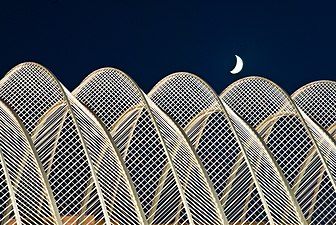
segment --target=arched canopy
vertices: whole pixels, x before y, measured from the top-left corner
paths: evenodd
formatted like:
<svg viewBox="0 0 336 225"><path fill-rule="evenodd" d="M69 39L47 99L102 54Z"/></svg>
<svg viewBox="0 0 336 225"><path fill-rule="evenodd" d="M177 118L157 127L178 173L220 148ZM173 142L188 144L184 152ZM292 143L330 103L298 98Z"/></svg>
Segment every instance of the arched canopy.
<svg viewBox="0 0 336 225"><path fill-rule="evenodd" d="M330 133L334 135L334 139L336 139L336 133L331 132L336 129L336 81L321 80L307 84L302 87L293 93L291 97L297 106L299 108L307 114L311 118Z"/></svg>
<svg viewBox="0 0 336 225"><path fill-rule="evenodd" d="M37 153L27 132L15 113L0 99L0 225L11 224L55 224L62 225L50 187L42 167L41 163L38 158Z"/></svg>
<svg viewBox="0 0 336 225"><path fill-rule="evenodd" d="M23 122L26 128L30 134L37 124L40 118L54 105L58 102L65 100L62 89L54 76L50 75L49 71L43 67L35 63L21 63L13 68L1 79L0 86L0 97L9 104Z"/></svg>
<svg viewBox="0 0 336 225"><path fill-rule="evenodd" d="M219 106L211 91L206 87L204 81L198 79L193 75L189 73L183 72L179 72L168 76L164 78L155 85L152 89L148 95L154 103L156 103L161 107L175 120L176 120L181 127L184 128L188 125L190 121L203 111L205 109L218 109Z"/></svg>
<svg viewBox="0 0 336 225"><path fill-rule="evenodd" d="M146 215L150 224L222 224L227 223L218 199L198 158L194 153L191 145L182 130L145 95L138 87L133 80L121 71L113 68L105 68L92 72L72 94L96 113L111 131L112 135L124 158L138 193Z"/></svg>
<svg viewBox="0 0 336 225"><path fill-rule="evenodd" d="M109 135L96 117L70 94L47 69L37 63L23 63L12 69L1 81L0 97L6 101L18 114L23 123L31 131L33 141L46 173L63 223L90 224L104 224L111 225L116 223L127 224L146 224L141 207L138 202L126 169L123 164L119 153L116 149Z"/></svg>
<svg viewBox="0 0 336 225"><path fill-rule="evenodd" d="M306 224L303 215L285 179L265 146L253 130L231 110L226 109L210 86L198 77L190 73L180 72L168 76L161 80L151 91L148 95L157 105L172 116L185 130L201 159L210 177L230 223L252 223L262 222L266 224Z"/></svg>
<svg viewBox="0 0 336 225"><path fill-rule="evenodd" d="M322 130L314 130L312 125L313 121L309 121L302 114L285 91L272 82L264 78L258 77L246 77L235 82L225 89L220 96L221 100L237 113L242 118L250 123L258 132L263 138L268 147L281 168L297 198L303 212L308 222L314 224L318 223L327 224L333 220L336 208L336 193L335 176L333 160L329 155L334 155L335 148Z"/></svg>

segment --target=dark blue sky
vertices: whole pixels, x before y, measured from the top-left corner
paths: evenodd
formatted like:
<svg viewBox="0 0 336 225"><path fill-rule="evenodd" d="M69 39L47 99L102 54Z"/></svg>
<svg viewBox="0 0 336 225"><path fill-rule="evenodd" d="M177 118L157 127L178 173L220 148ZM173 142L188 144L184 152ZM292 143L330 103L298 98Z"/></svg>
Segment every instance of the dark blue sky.
<svg viewBox="0 0 336 225"><path fill-rule="evenodd" d="M291 93L304 84L319 79L328 79L335 80L336 74L334 70L336 46L336 33L335 26L336 20L335 5L314 1L319 4L310 4L306 1L216 1L76 1L65 0L23 1L9 0L1 2L0 27L1 31L0 44L0 72L3 76L8 70L20 62L33 61L40 63L50 69L66 87L72 90L92 71L101 67L110 66L118 68L128 73L146 93L163 77L173 72L182 71L193 72L207 81L217 92L221 92L225 87L235 80L250 75L260 75L271 79ZM240 55L245 63L243 71L236 76L229 73L235 63L234 54Z"/></svg>

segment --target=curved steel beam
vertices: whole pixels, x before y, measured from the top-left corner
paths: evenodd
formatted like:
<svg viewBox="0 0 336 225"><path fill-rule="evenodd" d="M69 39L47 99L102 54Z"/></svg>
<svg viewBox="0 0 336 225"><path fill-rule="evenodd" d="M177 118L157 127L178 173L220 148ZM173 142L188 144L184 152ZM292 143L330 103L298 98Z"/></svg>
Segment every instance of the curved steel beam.
<svg viewBox="0 0 336 225"><path fill-rule="evenodd" d="M237 128L233 124L233 118L235 118L235 125L239 124L240 128L244 127L244 130L249 132L257 141L257 145L262 146L263 151L267 156L272 165L274 170L282 184L282 188L287 192L287 197L292 202L293 212L297 214L297 222L306 224L304 217L288 184L277 164L269 153L266 146L255 132L241 119L234 115L233 111L229 114L217 95L211 87L204 81L195 75L188 73L175 73L166 77L157 83L148 95L157 104L166 111L170 113L176 121L179 121L181 126L183 126L188 133L194 134L197 130L193 130L193 124L198 124L201 117L206 116L205 120L209 120L209 116L217 112L223 113L232 132L236 141L240 147L242 155L246 162L252 176L253 182L256 186L268 218L272 224L276 223L273 217L276 211L271 211L268 206L275 199L266 201L263 189L259 184L260 180L256 175L257 170L251 165L257 162L251 164L251 160L248 156L251 148L242 143L242 139L237 132ZM195 148L197 149L199 140L203 135L205 139L209 138L203 133L204 123L202 123L203 128L199 131L199 136L196 142ZM238 156L236 165L233 169L234 172L239 168L240 160ZM227 183L231 183L235 177L233 173ZM212 183L219 183L215 174ZM201 153L200 157L204 159L204 155ZM178 98L179 94L184 98ZM191 96L197 96L194 100ZM215 130L219 127L211 127ZM209 174L213 173L210 169ZM224 141L230 142L229 139ZM281 201L285 200L282 197Z"/></svg>
<svg viewBox="0 0 336 225"><path fill-rule="evenodd" d="M5 145L0 146L0 159L9 190L12 205L15 216L15 222L19 224L25 223L25 220L30 219L25 217L30 216L33 221L38 222L51 223L61 225L62 223L50 186L35 148L29 135L19 118L10 108L10 107L0 100L0 119L2 131L0 135L1 142L5 141L7 135L16 140L13 142L1 143ZM17 155L17 154L25 158L25 160L19 161L13 157ZM2 224L7 224L6 218L3 218ZM17 176L9 175L8 169L11 174L19 173ZM35 209L39 205L40 211ZM29 190L27 189L27 185L29 185ZM12 207L8 206L6 207L9 209ZM0 199L2 202L5 199ZM16 132L14 133L7 133L9 132ZM19 198L18 202L16 199Z"/></svg>
<svg viewBox="0 0 336 225"><path fill-rule="evenodd" d="M108 133L104 133L106 130L93 114L78 102L59 82L50 71L38 64L34 63L23 63L11 70L0 83L0 96L7 101L19 111L19 116L30 130L34 132L36 145L42 148L39 153L41 157L47 157L47 162L53 163L53 157L49 158L44 154L48 147L44 141L51 141L58 145L58 153L63 155L64 162L62 166L68 166L71 161L76 165L82 167L82 170L76 172L77 168L65 172L70 174L69 179L75 178L71 184L83 186L83 182L87 182L88 186L84 190L80 189L69 198L68 193L74 187L69 187L66 192L62 192L63 186L59 186L63 182L59 176L64 176L58 172L52 174L56 177L51 177L55 194L58 198L58 207L61 208L63 213L76 211L76 218L67 217L62 219L67 221L74 220L81 224L96 220L105 221L106 224L111 224L119 220L124 223L129 222L140 224L147 224L143 217L141 206L137 205L136 198L136 194L132 192L131 183L128 179L127 172L122 162L122 159L110 138ZM90 199L89 212L93 213L97 218L87 216L85 210L86 206L80 206L80 208L68 209L69 204L78 204L81 198L85 202L88 197ZM80 152L74 152L70 147L60 143L59 132L60 128L64 132L69 132L67 136L69 144L73 143L73 147ZM100 165L97 153L99 151L98 144L107 149L103 165ZM116 187L111 183L106 183L106 180L113 180L116 175L119 176L123 183L122 187ZM117 193L119 189L124 193L112 203L109 198L112 192ZM30 103L27 111L20 111L20 104L25 101ZM65 106L62 112L57 112L57 107ZM80 173L86 173L86 168L90 180L85 180L86 175ZM39 88L42 90L32 94L28 91L36 90ZM112 167L119 174L110 174ZM39 93L44 91L51 95L51 97L41 93ZM19 94L13 94L18 90L17 87L20 87ZM62 121L66 117L66 126ZM118 205L119 210L112 210ZM42 117L43 113L49 116ZM47 136L40 136L41 133ZM41 96L46 98L41 100ZM91 190L91 193L86 191Z"/></svg>
<svg viewBox="0 0 336 225"><path fill-rule="evenodd" d="M217 219L210 222L217 224L219 217L220 224L227 223L223 212L216 195L212 190L211 186L208 182L207 176L204 172L197 157L193 152L192 148L182 132L175 123L148 99L139 88L132 79L122 72L113 68L102 68L90 74L73 93L76 97L86 105L95 111L97 115L101 115L102 119L107 125L107 127L116 128L111 132L116 133L117 126L113 126L114 123L121 124L126 122L117 119L114 115L121 115L122 120L126 120L128 108L132 108L136 105L142 104L142 109L147 112L159 138L166 155L170 169L172 173L181 197L184 208L191 224L206 223L207 217ZM199 188L198 192L204 192L204 197L209 196L217 204L211 206L211 202L207 202L213 209L208 208L208 213L212 213L212 216L205 214L201 215L198 211L203 209L197 209L194 204L188 193L190 184L187 177L192 181L199 179ZM195 164L193 170L198 167L196 174L191 177L185 175L184 171L177 160L176 155L180 151L181 145L184 150L187 157L190 157L191 162ZM125 107L107 111L101 108L107 108L109 104L96 105L97 99L110 97L114 101L118 101ZM167 176L168 169L162 171L162 177ZM115 90L121 90L123 94L116 96ZM158 202L160 196L157 195L153 200ZM149 218L150 222L154 222L154 218ZM106 82L106 77L109 77L110 82ZM154 203L150 208L156 207ZM211 210L215 209L215 212L211 212ZM98 89L100 91L92 91ZM197 204L205 204L200 202ZM193 211L190 211L190 206ZM154 215L152 211L150 214Z"/></svg>
<svg viewBox="0 0 336 225"><path fill-rule="evenodd" d="M329 179L324 182L330 182L335 190L335 181L324 156L320 146L317 142L316 138L312 131L308 126L306 121L297 107L285 91L271 81L260 77L248 77L237 81L224 90L220 96L223 102L225 102L229 105L241 116L255 127L256 127L266 120L274 114L293 112L296 116L291 119L287 117L292 124L290 126L294 130L290 132L303 132L307 135L306 140L311 143L311 147L314 154L307 154L308 149L303 156L302 150L296 149L295 151L300 150L301 152L298 156L302 157L306 155L304 161L300 163L308 167L304 169L300 166L300 170L306 172L309 165L309 171L314 174L309 175L305 173L302 175L300 171L297 175L301 176L300 181L292 183L292 188L301 184L300 193L296 193L301 202L300 205L307 208L304 198L307 198L307 193L303 192L309 187L304 186L311 180L317 179L316 174L319 170L314 171L313 169L320 162ZM291 171L287 169L286 165L282 164L282 168L287 179L295 181L292 178ZM278 144L276 143L270 144L269 140L266 141L271 150L278 148ZM302 127L302 131L294 129L294 123ZM250 107L254 109L255 114L250 113L248 110ZM287 129L285 125L280 125ZM260 135L264 137L265 133ZM327 216L323 217L328 220ZM293 119L297 119L296 123ZM286 160L293 160L294 158ZM306 217L309 221L311 219ZM319 162L316 157L320 160Z"/></svg>
<svg viewBox="0 0 336 225"><path fill-rule="evenodd" d="M307 84L300 88L291 95L291 97L298 108L299 108L322 127L327 130L336 122L336 82L327 80L320 80Z"/></svg>

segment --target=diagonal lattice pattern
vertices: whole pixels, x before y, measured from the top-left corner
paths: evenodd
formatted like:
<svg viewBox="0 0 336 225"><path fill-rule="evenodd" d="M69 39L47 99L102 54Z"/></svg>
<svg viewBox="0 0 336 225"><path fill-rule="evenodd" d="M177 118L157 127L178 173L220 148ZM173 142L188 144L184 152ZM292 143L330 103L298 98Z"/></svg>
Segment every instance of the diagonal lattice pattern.
<svg viewBox="0 0 336 225"><path fill-rule="evenodd" d="M161 80L148 95L144 94L134 81L122 71L112 68L103 68L93 72L71 93L44 67L35 63L22 63L10 70L0 83L0 225L43 224L85 225L118 224L176 224L208 224L335 224L336 204L336 145L335 96L336 86L334 81L318 81L303 86L290 97L274 83L261 77L247 77L232 84L219 96L201 79L190 73L175 73Z"/></svg>
<svg viewBox="0 0 336 225"><path fill-rule="evenodd" d="M6 87L0 91L3 99L16 110L25 102L33 102L24 111L20 111L19 117L26 126L32 129L31 136L49 182L63 224L142 224L146 224L141 207L138 206L138 201L127 171L122 162L121 157L108 133L95 116L73 97L56 79L47 69L35 63L24 63L10 71L1 82L1 87ZM43 90L53 91L51 95L44 96L37 91L41 85ZM11 90L16 90L20 86L29 86L29 90L24 88L20 93L11 93ZM29 71L28 75L20 71ZM47 99L38 99L42 96ZM36 99L41 100L36 103Z"/></svg>
<svg viewBox="0 0 336 225"><path fill-rule="evenodd" d="M213 90L203 81L194 75L186 73L175 73L161 80L148 95L156 104L166 111L184 127L188 135L209 175L230 223L234 224L259 222L280 224L305 223L302 213L296 205L296 201L281 172L261 141L248 125L231 111L229 115ZM265 169L268 175L272 173L272 179L264 175ZM174 98L179 95L184 98ZM181 106L175 108L176 104Z"/></svg>
<svg viewBox="0 0 336 225"><path fill-rule="evenodd" d="M37 153L28 133L14 112L4 103L0 100L0 178L0 218L1 224L7 225L12 224L35 224L39 225L46 224L61 224L60 216L50 189L49 183L41 167L41 163L38 158Z"/></svg>
<svg viewBox="0 0 336 225"><path fill-rule="evenodd" d="M335 153L335 145L326 132L316 126L314 122L306 116L304 112L298 108L292 100L282 89L272 82L264 78L258 77L249 77L237 81L224 90L220 96L221 100L237 113L242 118L250 123L264 140L283 172L297 198L299 204L308 222L314 224L328 224L333 221L336 208L336 203L335 194L325 194L328 193L335 193L336 189L334 171L333 158L331 158ZM327 201L330 204L322 204Z"/></svg>
<svg viewBox="0 0 336 225"><path fill-rule="evenodd" d="M216 195L208 181L208 177L184 134L182 130L149 99L143 93L129 77L122 72L112 68L106 68L95 71L87 77L73 93L75 97L92 109L105 122L122 154L138 193L143 208L150 224L223 224L226 220ZM114 102L118 102L123 106L116 111L112 106ZM100 103L99 99L109 99L109 103ZM119 119L115 120L115 115L121 115ZM120 89L120 93L113 91ZM206 214L203 209L207 209Z"/></svg>
<svg viewBox="0 0 336 225"><path fill-rule="evenodd" d="M336 81L331 81L323 80L310 83L302 87L293 93L291 97L299 109L300 109L304 112L312 119L325 129L336 139L336 103Z"/></svg>

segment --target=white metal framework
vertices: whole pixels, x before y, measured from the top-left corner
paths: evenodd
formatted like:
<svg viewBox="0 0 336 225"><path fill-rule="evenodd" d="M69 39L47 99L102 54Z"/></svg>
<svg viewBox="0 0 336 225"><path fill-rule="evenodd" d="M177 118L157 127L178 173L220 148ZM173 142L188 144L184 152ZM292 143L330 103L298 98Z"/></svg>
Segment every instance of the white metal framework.
<svg viewBox="0 0 336 225"><path fill-rule="evenodd" d="M225 108L214 91L201 79L191 73L175 73L161 80L148 95L157 105L167 112L184 128L202 161L212 181L230 224L247 224L251 223L274 224L306 224L304 217L287 182L265 146L253 130L231 110Z"/></svg>
<svg viewBox="0 0 336 225"><path fill-rule="evenodd" d="M91 112L75 99L57 80L47 69L37 63L24 63L15 67L1 80L0 89L0 97L14 109L31 134L40 159L49 181L59 213L62 218L63 224L147 224L135 193L132 188L132 184L129 180L129 176L119 154L105 129ZM39 184L34 184L33 188L37 188Z"/></svg>
<svg viewBox="0 0 336 225"><path fill-rule="evenodd" d="M105 68L92 72L72 94L95 112L110 130L113 137L124 159L136 188L149 224L228 224L215 192L210 184L206 173L188 140L182 130L146 96L126 74L114 68Z"/></svg>
<svg viewBox="0 0 336 225"><path fill-rule="evenodd" d="M226 104L241 117L252 125L258 132L265 142L277 161L296 196L302 210L309 224L331 224L335 222L336 207L335 160L335 146L333 142L324 131L298 109L289 96L279 87L272 82L264 78L258 77L249 77L237 81L224 90L220 96L222 100Z"/></svg>
<svg viewBox="0 0 336 225"><path fill-rule="evenodd" d="M294 93L291 96L296 105L303 111L312 119L325 129L336 139L336 81L320 80L322 81L316 81L303 86Z"/></svg>
<svg viewBox="0 0 336 225"><path fill-rule="evenodd" d="M179 225L284 224L336 224L336 81L318 81L305 85L289 97L286 92L269 80L259 77L248 77L234 82L218 96L201 78L189 73L176 73L162 79L147 96L128 75L114 68L103 68L93 72L71 93L44 67L36 63L21 63L8 72L0 82L0 225L40 225L45 224L68 225Z"/></svg>
<svg viewBox="0 0 336 225"><path fill-rule="evenodd" d="M47 224L62 224L58 212L50 187L43 170L41 170L41 163L28 133L16 115L4 102L0 101L0 225L19 224L34 224L38 225Z"/></svg>

